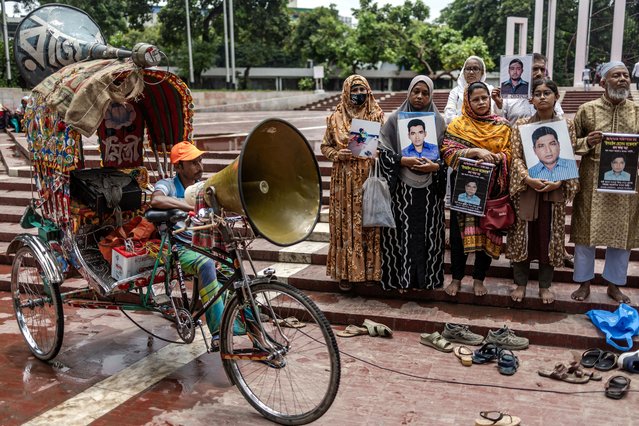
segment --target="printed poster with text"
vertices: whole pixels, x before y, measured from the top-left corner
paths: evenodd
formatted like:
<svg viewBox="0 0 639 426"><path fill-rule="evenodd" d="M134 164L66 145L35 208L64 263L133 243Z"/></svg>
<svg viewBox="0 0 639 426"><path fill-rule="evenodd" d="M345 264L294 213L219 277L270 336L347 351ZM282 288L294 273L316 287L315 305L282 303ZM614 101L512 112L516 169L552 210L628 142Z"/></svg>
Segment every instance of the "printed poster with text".
<svg viewBox="0 0 639 426"><path fill-rule="evenodd" d="M460 158L452 196L451 197L451 210L453 210L478 216L484 216L485 209L491 175L495 166L491 163L479 163L474 159Z"/></svg>
<svg viewBox="0 0 639 426"><path fill-rule="evenodd" d="M601 143L600 160L597 191L603 192L624 193L636 193L636 187L637 169L639 154L639 135L628 134L603 133L603 138Z"/></svg>

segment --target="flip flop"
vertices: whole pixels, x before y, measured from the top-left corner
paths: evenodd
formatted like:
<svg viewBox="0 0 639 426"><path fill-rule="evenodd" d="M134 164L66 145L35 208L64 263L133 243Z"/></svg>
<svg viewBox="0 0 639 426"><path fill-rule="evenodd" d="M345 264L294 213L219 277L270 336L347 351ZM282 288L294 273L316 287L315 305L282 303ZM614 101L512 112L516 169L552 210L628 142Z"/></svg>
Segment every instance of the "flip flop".
<svg viewBox="0 0 639 426"><path fill-rule="evenodd" d="M601 356L603 350L596 348L592 348L583 352L581 359L581 365L587 368L593 368Z"/></svg>
<svg viewBox="0 0 639 426"><path fill-rule="evenodd" d="M572 361L569 365L567 372L570 374L574 374L576 377L580 377L585 376L589 377L591 381L602 381L602 376L595 372L587 371L589 372L583 370L580 365L577 361Z"/></svg>
<svg viewBox="0 0 639 426"><path fill-rule="evenodd" d="M281 327L296 328L302 328L306 326L306 324L300 321L295 317L289 317L284 319L278 318L280 319L274 319L273 321Z"/></svg>
<svg viewBox="0 0 639 426"><path fill-rule="evenodd" d="M393 331L387 326L383 324L372 321L366 318L362 325L368 330L368 334L374 337L380 336L381 337L392 337Z"/></svg>
<svg viewBox="0 0 639 426"><path fill-rule="evenodd" d="M609 378L605 385L605 395L610 398L615 399L621 399L627 394L631 380L631 379L625 376L621 375L616 375Z"/></svg>
<svg viewBox="0 0 639 426"><path fill-rule="evenodd" d="M472 360L473 351L466 346L458 346L454 348L453 352L455 356L459 359L462 365L467 366L472 366L473 361Z"/></svg>
<svg viewBox="0 0 639 426"><path fill-rule="evenodd" d="M570 383L580 384L587 383L590 379L590 375L583 375L579 377L573 373L569 373L568 368L563 363L559 363L555 365L554 370L538 370L538 374L543 377L545 377Z"/></svg>
<svg viewBox="0 0 639 426"><path fill-rule="evenodd" d="M336 335L340 337L347 337L345 338L361 335L365 335L369 334L369 332L367 328L354 325L349 325L343 330L335 332Z"/></svg>
<svg viewBox="0 0 639 426"><path fill-rule="evenodd" d="M475 426L519 426L521 423L521 418L514 416L498 411L480 411L480 418L475 419Z"/></svg>
<svg viewBox="0 0 639 426"><path fill-rule="evenodd" d="M612 352L606 351L601 353L601 355L595 364L594 368L601 371L608 371L612 369L617 367L618 358L616 354Z"/></svg>
<svg viewBox="0 0 639 426"><path fill-rule="evenodd" d="M420 335L420 343L426 346L431 347L439 351L449 353L453 351L453 347L452 343L451 343L441 336L439 332L435 332L431 334L425 333Z"/></svg>

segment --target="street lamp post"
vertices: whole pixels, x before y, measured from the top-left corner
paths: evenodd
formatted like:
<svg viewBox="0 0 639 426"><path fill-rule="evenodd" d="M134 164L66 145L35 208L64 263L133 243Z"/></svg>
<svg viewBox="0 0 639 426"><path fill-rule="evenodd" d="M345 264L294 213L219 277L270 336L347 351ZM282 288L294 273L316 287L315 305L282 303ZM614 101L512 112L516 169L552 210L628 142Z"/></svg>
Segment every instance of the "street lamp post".
<svg viewBox="0 0 639 426"><path fill-rule="evenodd" d="M223 4L224 38L225 64L226 74L226 84L225 88L228 89L230 86L230 80L229 57L228 33L228 21L227 4L227 0L223 0Z"/></svg>
<svg viewBox="0 0 639 426"><path fill-rule="evenodd" d="M233 4L233 0L229 0L229 20L230 34L230 38L231 46L230 44L231 62L231 70L232 74L231 78L233 89L236 90L237 86L235 66L235 53L234 30L234 17Z"/></svg>
<svg viewBox="0 0 639 426"><path fill-rule="evenodd" d="M189 4L189 0L185 0L186 17L187 35L187 41L189 61L189 81L192 85L194 82L193 58L192 51L191 31L190 24L190 17ZM4 4L4 0L3 1Z"/></svg>
<svg viewBox="0 0 639 426"><path fill-rule="evenodd" d="M1 3L2 10L3 28L3 36L5 52L6 62L6 69L7 83L9 83L12 78L11 72L11 68L9 50L8 36L7 23L5 0L2 0Z"/></svg>

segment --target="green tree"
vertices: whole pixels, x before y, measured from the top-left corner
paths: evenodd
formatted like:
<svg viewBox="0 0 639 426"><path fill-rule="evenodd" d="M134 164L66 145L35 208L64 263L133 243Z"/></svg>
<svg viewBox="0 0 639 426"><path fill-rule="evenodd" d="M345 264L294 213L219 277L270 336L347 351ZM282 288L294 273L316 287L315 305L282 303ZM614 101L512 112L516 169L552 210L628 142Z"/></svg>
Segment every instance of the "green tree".
<svg viewBox="0 0 639 426"><path fill-rule="evenodd" d="M334 69L343 57L344 41L349 38L352 31L350 27L339 20L339 16L334 4L329 7L318 7L307 13L302 14L298 20L292 24L292 32L286 49L299 61L298 65L305 66L307 60L311 60L316 64L323 64L330 69Z"/></svg>

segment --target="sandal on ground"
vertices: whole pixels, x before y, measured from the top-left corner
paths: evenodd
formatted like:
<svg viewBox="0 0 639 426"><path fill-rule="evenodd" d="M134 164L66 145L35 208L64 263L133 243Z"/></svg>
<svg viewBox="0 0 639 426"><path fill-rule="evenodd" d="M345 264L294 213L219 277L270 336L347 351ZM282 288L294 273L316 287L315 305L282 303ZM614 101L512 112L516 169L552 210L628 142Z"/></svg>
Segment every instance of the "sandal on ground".
<svg viewBox="0 0 639 426"><path fill-rule="evenodd" d="M431 334L425 333L420 335L420 343L426 346L431 347L439 351L448 353L453 351L453 345L447 340L441 336L439 332L435 332Z"/></svg>
<svg viewBox="0 0 639 426"><path fill-rule="evenodd" d="M366 327L369 335L374 337L378 336L383 337L392 337L393 331L387 326L383 324L372 321L366 318L363 323L363 327Z"/></svg>
<svg viewBox="0 0 639 426"><path fill-rule="evenodd" d="M593 368L597 362L600 358L603 351L597 348L592 348L583 352L580 363L583 366L587 368Z"/></svg>
<svg viewBox="0 0 639 426"><path fill-rule="evenodd" d="M335 334L340 337L352 337L360 335L368 335L369 333L368 329L365 327L361 327L354 325L348 325L345 329L340 331L336 331Z"/></svg>
<svg viewBox="0 0 639 426"><path fill-rule="evenodd" d="M509 415L500 411L480 411L480 418L475 419L475 426L516 426L520 425L521 421L519 417Z"/></svg>
<svg viewBox="0 0 639 426"><path fill-rule="evenodd" d="M569 372L569 368L562 363L556 363L554 370L538 370L538 373L540 376L562 381L570 383L580 384L587 383L590 379L590 375L583 374L579 376L573 372Z"/></svg>
<svg viewBox="0 0 639 426"><path fill-rule="evenodd" d="M519 361L518 359L511 350L503 350L499 352L498 359L498 366L500 374L505 375L512 375L516 372L519 365Z"/></svg>
<svg viewBox="0 0 639 426"><path fill-rule="evenodd" d="M462 365L467 366L472 366L473 361L472 359L473 351L466 346L458 346L454 348L453 352L455 356L459 359Z"/></svg>
<svg viewBox="0 0 639 426"><path fill-rule="evenodd" d="M484 364L496 359L498 356L501 349L499 346L493 343L485 343L483 346L476 350L474 352L472 356L472 362L476 364Z"/></svg>
<svg viewBox="0 0 639 426"><path fill-rule="evenodd" d="M583 370L580 365L577 361L574 361L569 364L567 372L570 374L574 374L576 377L580 377L584 376L589 377L589 380L596 381L602 381L602 376L595 372L587 371Z"/></svg>
<svg viewBox="0 0 639 426"><path fill-rule="evenodd" d="M624 397L628 392L629 386L631 379L625 376L621 375L616 375L609 378L605 385L605 395L610 398L615 399L620 399Z"/></svg>
<svg viewBox="0 0 639 426"><path fill-rule="evenodd" d="M340 280L339 285L339 290L343 292L348 292L352 290L354 288L353 287L352 283L347 280Z"/></svg>
<svg viewBox="0 0 639 426"><path fill-rule="evenodd" d="M600 357L594 365L594 368L601 371L608 371L613 369L617 367L618 357L615 353L607 351L603 351Z"/></svg>
<svg viewBox="0 0 639 426"><path fill-rule="evenodd" d="M284 319L278 318L272 321L281 327L296 328L302 328L306 326L306 324L300 321L295 317L289 317Z"/></svg>

